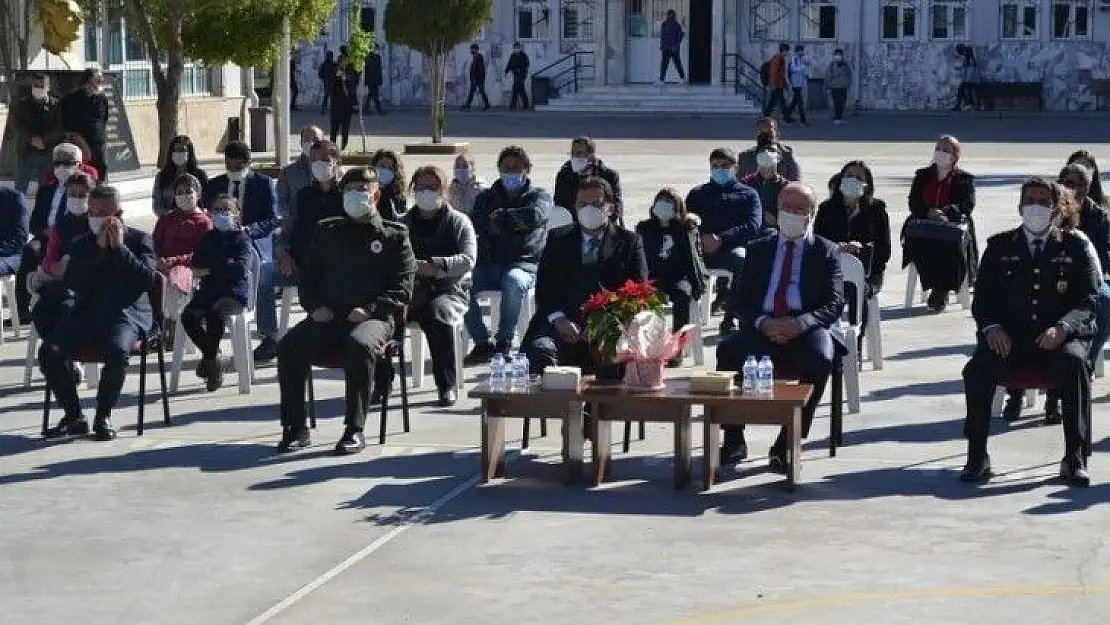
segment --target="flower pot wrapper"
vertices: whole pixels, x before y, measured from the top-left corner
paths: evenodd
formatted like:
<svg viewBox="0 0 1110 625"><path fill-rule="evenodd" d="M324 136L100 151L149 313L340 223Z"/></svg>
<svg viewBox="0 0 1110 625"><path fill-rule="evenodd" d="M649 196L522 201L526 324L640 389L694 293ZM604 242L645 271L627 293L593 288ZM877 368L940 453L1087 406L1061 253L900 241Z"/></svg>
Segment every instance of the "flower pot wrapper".
<svg viewBox="0 0 1110 625"><path fill-rule="evenodd" d="M617 346L618 360L627 363L624 383L626 387L658 389L663 387L663 369L666 362L679 355L691 340L694 326L689 324L674 333L669 331L667 319L661 315L650 311L637 313L624 328Z"/></svg>

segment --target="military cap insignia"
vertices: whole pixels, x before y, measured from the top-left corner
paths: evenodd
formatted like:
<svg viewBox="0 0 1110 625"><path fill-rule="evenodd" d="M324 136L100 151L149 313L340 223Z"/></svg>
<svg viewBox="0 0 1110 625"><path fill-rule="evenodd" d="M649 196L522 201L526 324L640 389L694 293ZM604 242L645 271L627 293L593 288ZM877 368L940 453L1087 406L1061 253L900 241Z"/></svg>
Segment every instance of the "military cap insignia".
<svg viewBox="0 0 1110 625"><path fill-rule="evenodd" d="M383 246L380 240L374 240L370 245L370 249L373 253L378 254L382 252Z"/></svg>
<svg viewBox="0 0 1110 625"><path fill-rule="evenodd" d="M1056 283L1056 289L1059 294L1062 294L1066 292L1068 287L1068 282L1065 280L1061 280Z"/></svg>

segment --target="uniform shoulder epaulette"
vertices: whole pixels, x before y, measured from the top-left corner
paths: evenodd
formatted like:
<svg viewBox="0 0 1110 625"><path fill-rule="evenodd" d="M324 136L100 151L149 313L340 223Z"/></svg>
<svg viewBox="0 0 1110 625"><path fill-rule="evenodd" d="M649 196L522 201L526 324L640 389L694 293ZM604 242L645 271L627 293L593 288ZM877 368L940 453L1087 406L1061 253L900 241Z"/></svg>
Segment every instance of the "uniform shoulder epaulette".
<svg viewBox="0 0 1110 625"><path fill-rule="evenodd" d="M1014 230L1009 230L1005 231L999 232L988 237L988 243L1008 240L1012 238L1014 234Z"/></svg>
<svg viewBox="0 0 1110 625"><path fill-rule="evenodd" d="M317 221L317 226L323 228L333 228L347 221L345 217L337 217L328 217Z"/></svg>
<svg viewBox="0 0 1110 625"><path fill-rule="evenodd" d="M382 221L384 229L393 229L399 231L403 233L407 233L408 227L404 222L392 220L387 220L383 219Z"/></svg>

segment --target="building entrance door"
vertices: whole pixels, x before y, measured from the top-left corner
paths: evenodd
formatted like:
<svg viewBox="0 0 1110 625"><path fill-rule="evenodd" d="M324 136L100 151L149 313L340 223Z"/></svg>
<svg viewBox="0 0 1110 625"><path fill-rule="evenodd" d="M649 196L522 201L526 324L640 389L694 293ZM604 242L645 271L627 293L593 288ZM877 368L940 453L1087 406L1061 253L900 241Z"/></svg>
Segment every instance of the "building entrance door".
<svg viewBox="0 0 1110 625"><path fill-rule="evenodd" d="M674 10L678 21L686 35L683 40L680 54L685 71L689 56L690 34L689 30L688 7L690 2L696 2L700 0L625 0L627 33L626 38L627 83L650 83L658 80L661 59L660 44L660 28L669 10ZM671 82L677 78L677 73L672 65L668 72Z"/></svg>
<svg viewBox="0 0 1110 625"><path fill-rule="evenodd" d="M713 60L712 55L713 33L713 6L714 0L689 0L689 27L687 35L689 82L693 84L711 84Z"/></svg>

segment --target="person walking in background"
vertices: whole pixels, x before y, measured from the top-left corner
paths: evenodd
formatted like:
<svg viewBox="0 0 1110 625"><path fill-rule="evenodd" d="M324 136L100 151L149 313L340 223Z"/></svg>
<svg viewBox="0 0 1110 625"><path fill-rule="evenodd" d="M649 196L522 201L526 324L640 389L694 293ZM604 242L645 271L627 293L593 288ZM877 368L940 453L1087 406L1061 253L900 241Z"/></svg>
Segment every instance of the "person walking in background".
<svg viewBox="0 0 1110 625"><path fill-rule="evenodd" d="M85 139L91 150L88 155L92 165L98 170L100 183L106 181L108 174L105 154L106 128L109 112L109 102L103 87L104 80L101 71L91 67L83 72L81 86L66 97L61 103L64 129L68 132L76 132Z"/></svg>
<svg viewBox="0 0 1110 625"><path fill-rule="evenodd" d="M685 75L680 54L680 47L684 37L684 33L682 27L676 19L676 12L672 9L667 12L667 16L660 28L660 48L661 54L659 82L662 84L666 82L666 74L672 59L681 81L685 82Z"/></svg>
<svg viewBox="0 0 1110 625"><path fill-rule="evenodd" d="M44 73L34 73L31 78L29 94L18 99L12 109L12 120L18 143L18 165L14 189L25 196L31 180L40 181L51 164L51 152L52 144L62 132L62 117L59 99L49 94L49 79Z"/></svg>
<svg viewBox="0 0 1110 625"><path fill-rule="evenodd" d="M380 46L375 46L366 57L364 69L365 81L367 90L364 105L364 110L368 110L372 101L377 115L385 115L382 107L380 97L380 88L383 83L383 69L381 57L379 53Z"/></svg>
<svg viewBox="0 0 1110 625"><path fill-rule="evenodd" d="M354 85L354 71L347 65L337 65L331 82L330 137L331 142L336 143L338 138L341 149L345 150L349 142L350 126L354 106L357 106L357 95Z"/></svg>
<svg viewBox="0 0 1110 625"><path fill-rule="evenodd" d="M791 117L796 110L803 125L808 125L805 109L805 91L808 86L808 67L805 59L803 46L795 46L794 56L790 58L787 64L787 77L792 93L791 103L784 117ZM787 122L793 121L787 118Z"/></svg>
<svg viewBox="0 0 1110 625"><path fill-rule="evenodd" d="M776 106L780 109L785 123L792 123L785 97L784 92L788 84L787 75L787 56L790 50L789 44L783 42L779 48L779 52L766 62L760 73L766 75L764 81L768 90L768 94L763 111L763 117L769 117Z"/></svg>
<svg viewBox="0 0 1110 625"><path fill-rule="evenodd" d="M851 87L853 80L853 72L852 68L845 59L843 49L838 48L834 51L833 58L826 71L825 79L833 105L833 124L844 124L844 114L848 91Z"/></svg>
<svg viewBox="0 0 1110 625"><path fill-rule="evenodd" d="M964 104L968 109L977 107L974 88L970 85L979 81L979 69L971 45L958 44L955 49L958 59L958 67L960 74L960 83L957 90L955 107L951 110L955 112L964 110Z"/></svg>
<svg viewBox="0 0 1110 625"><path fill-rule="evenodd" d="M485 86L486 74L486 62L477 44L470 45L471 60L469 67L470 89L466 102L462 109L470 109L475 93L480 94L484 104L483 110L488 110L490 106Z"/></svg>
<svg viewBox="0 0 1110 625"><path fill-rule="evenodd" d="M526 53L523 51L520 42L515 42L513 48L513 52L510 57L505 69L505 74L513 73L513 83L510 108L515 110L518 97L521 101L523 110L530 108L529 101L525 85L525 81L529 70L530 60Z"/></svg>
<svg viewBox="0 0 1110 625"><path fill-rule="evenodd" d="M321 114L326 113L328 109L332 80L335 74L336 66L333 53L327 50L324 61L320 65L318 71L318 77L321 82L322 88L322 101L320 111Z"/></svg>

